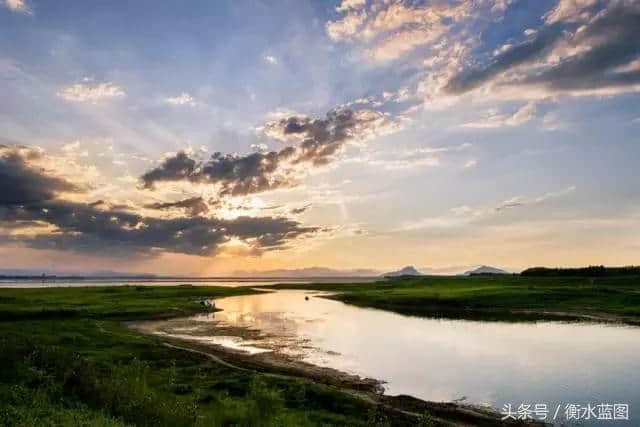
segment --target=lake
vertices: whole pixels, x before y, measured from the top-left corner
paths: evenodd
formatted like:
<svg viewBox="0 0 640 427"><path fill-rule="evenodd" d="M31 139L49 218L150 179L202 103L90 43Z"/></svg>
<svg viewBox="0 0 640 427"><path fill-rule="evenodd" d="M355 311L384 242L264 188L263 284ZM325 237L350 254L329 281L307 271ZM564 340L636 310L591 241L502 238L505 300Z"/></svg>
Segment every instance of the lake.
<svg viewBox="0 0 640 427"><path fill-rule="evenodd" d="M215 301L216 307L223 311L163 322L159 329L174 336L255 352L280 351L311 363L385 381L385 392L389 394L408 394L430 401L450 401L458 399L466 403L490 405L498 409L509 403L515 411L520 404L547 405L549 422L558 409L556 423L566 422L566 411L572 412L570 405L627 404L632 421L635 410L640 410L640 328L617 325L557 322L519 323L455 320L411 317L380 310L360 308L324 298L318 292L294 291L278 291L270 293L223 298ZM207 333L218 324L259 330L264 337L245 342L239 337L217 337ZM622 422L589 420L587 425L634 425L633 421Z"/></svg>
<svg viewBox="0 0 640 427"><path fill-rule="evenodd" d="M362 283L378 281L380 277L303 277L263 278L259 277L251 278L225 277L208 278L196 277L166 278L162 277L154 278L141 278L131 277L117 278L99 277L77 278L56 278L51 275L44 278L0 278L0 288L39 288L62 287L86 287L109 286L124 286L128 285L143 286L177 286L181 285L234 287L247 286L264 286L285 283L294 284L317 283Z"/></svg>

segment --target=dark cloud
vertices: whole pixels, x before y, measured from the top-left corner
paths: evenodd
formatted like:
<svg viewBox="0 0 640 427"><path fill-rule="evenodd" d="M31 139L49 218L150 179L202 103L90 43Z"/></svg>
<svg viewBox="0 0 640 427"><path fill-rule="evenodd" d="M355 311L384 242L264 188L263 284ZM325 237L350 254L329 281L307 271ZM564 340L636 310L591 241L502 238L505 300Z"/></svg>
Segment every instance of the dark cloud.
<svg viewBox="0 0 640 427"><path fill-rule="evenodd" d="M307 117L291 117L269 124L272 130L279 131L285 136L294 135L301 137L303 141L297 146L297 154L293 162L309 162L315 165L323 165L328 163L333 155L339 150L347 139L353 136L353 132L362 120L352 109L340 109L328 113L326 119L311 119Z"/></svg>
<svg viewBox="0 0 640 427"><path fill-rule="evenodd" d="M198 182L217 183L222 184L221 194L234 196L261 192L272 189L287 187L293 185L293 180L286 171L279 170L282 162L287 160L291 155L286 149L279 152L255 153L243 156L215 153L208 162L203 164L197 178Z"/></svg>
<svg viewBox="0 0 640 427"><path fill-rule="evenodd" d="M312 204L308 204L306 205L298 208L294 208L290 210L291 214L295 214L294 215L303 213L312 206L310 205Z"/></svg>
<svg viewBox="0 0 640 427"><path fill-rule="evenodd" d="M519 207L523 206L527 203L521 202L508 202L494 208L494 210L498 212L501 211Z"/></svg>
<svg viewBox="0 0 640 427"><path fill-rule="evenodd" d="M293 154L290 150L284 149L279 152L255 153L244 156L230 154L214 153L209 160L203 163L198 163L182 151L173 157L167 159L158 167L144 174L141 178L145 189L153 188L154 184L158 182L186 181L197 183L221 184L220 195L243 195L290 186L295 182L288 171L280 171L280 165Z"/></svg>
<svg viewBox="0 0 640 427"><path fill-rule="evenodd" d="M280 217L241 217L233 219L210 218L200 215L209 208L200 196L175 202L154 204L155 209L183 208L192 216L173 218L160 218L145 216L119 209L102 200L89 203L80 203L63 200L56 196L61 192L79 191L75 185L50 175L32 166L30 162L41 159L39 152L22 148L0 147L0 224L3 230L13 230L12 234L0 232L0 240L20 243L35 248L103 253L110 256L119 255L147 256L163 252L169 252L198 255L211 255L216 253L220 245L235 239L245 242L250 248L252 253L285 248L290 241L299 237L316 233L319 229L302 225L296 221ZM26 228L37 231L28 235L19 231Z"/></svg>
<svg viewBox="0 0 640 427"><path fill-rule="evenodd" d="M382 114L367 110L355 111L348 109L330 111L324 119L311 119L306 117L294 116L269 123L265 128L265 132L276 139L287 140L292 137L300 141L295 145L287 146L279 151L259 152L243 155L215 153L210 159L204 162L198 162L183 152L165 160L161 165L144 174L141 178L144 188L152 188L156 182L185 181L220 185L220 194L233 196L251 194L281 188L291 187L297 184L295 177L295 166L304 163L313 166L325 165L334 159L338 151L352 138L358 138L376 130L387 123L388 119Z"/></svg>
<svg viewBox="0 0 640 427"><path fill-rule="evenodd" d="M615 68L623 66L640 57L640 7L631 8L627 7L615 7L600 14L577 34L578 43L592 46L583 53L567 59L533 77L527 79L527 83L540 83L545 84L554 89L563 90L603 88L614 86L626 86L640 83L640 71L614 72Z"/></svg>
<svg viewBox="0 0 640 427"><path fill-rule="evenodd" d="M197 216L208 212L209 208L208 206L201 197L194 197L174 202L160 203L156 203L145 205L146 208L161 210L171 209L178 208L184 209L190 216Z"/></svg>
<svg viewBox="0 0 640 427"><path fill-rule="evenodd" d="M552 25L543 25L534 37L509 49L495 57L488 65L461 71L450 80L444 89L451 93L463 93L476 88L505 72L523 64L531 63L539 60L543 62L554 47L561 41L581 53L550 62L538 70L518 70L525 74L512 82L498 82L504 84L545 86L554 91L586 90L628 86L640 84L640 70L619 71L615 69L625 65L640 57L640 6L639 2L620 1L599 3L601 10L581 26L574 22L559 22Z"/></svg>
<svg viewBox="0 0 640 427"><path fill-rule="evenodd" d="M474 89L491 80L495 77L511 68L534 60L540 57L549 51L559 39L562 34L559 25L552 27L540 32L534 37L510 48L506 51L496 56L488 65L463 71L453 77L446 85L445 90L450 93L460 94Z"/></svg>
<svg viewBox="0 0 640 427"><path fill-rule="evenodd" d="M263 207L262 210L272 210L279 209L283 207L283 205L273 205L271 206Z"/></svg>
<svg viewBox="0 0 640 427"><path fill-rule="evenodd" d="M136 254L151 254L155 252L171 252L198 255L214 255L220 245L234 238L244 241L255 250L267 250L286 247L288 242L301 236L315 233L319 230L314 227L304 227L299 222L280 217L241 217L229 220L201 217L162 219L114 210L100 210L87 204L53 200L19 206L11 206L0 209L0 222L31 224L35 221L55 226L58 231L33 237L20 237L20 242L31 247L64 250L103 252L111 255L115 253Z"/></svg>
<svg viewBox="0 0 640 427"><path fill-rule="evenodd" d="M196 166L196 161L188 157L187 153L179 152L175 156L165 159L160 166L144 174L141 178L144 184L145 188L149 188L153 186L153 183L160 181L175 181L183 179L190 179L193 174L194 174Z"/></svg>
<svg viewBox="0 0 640 427"><path fill-rule="evenodd" d="M39 159L40 155L37 151L21 147L0 146L0 205L14 205L53 199L59 192L73 192L82 191L79 187L63 179L47 175L42 170L29 166L28 161Z"/></svg>

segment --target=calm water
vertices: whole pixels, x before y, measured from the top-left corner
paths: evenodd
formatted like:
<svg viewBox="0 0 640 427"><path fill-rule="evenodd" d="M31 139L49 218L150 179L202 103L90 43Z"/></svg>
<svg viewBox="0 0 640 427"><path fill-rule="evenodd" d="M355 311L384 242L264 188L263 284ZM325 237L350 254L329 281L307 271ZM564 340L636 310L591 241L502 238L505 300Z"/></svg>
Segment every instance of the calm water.
<svg viewBox="0 0 640 427"><path fill-rule="evenodd" d="M152 279L136 278L94 278L72 279L59 279L49 278L45 280L39 279L0 279L0 288L36 288L61 287L118 286L130 285L143 286L172 286L188 284L195 286L224 286L228 287L251 286L263 286L284 283L319 283L372 282L381 279L370 277L349 277L347 278L156 278Z"/></svg>
<svg viewBox="0 0 640 427"><path fill-rule="evenodd" d="M586 423L590 425L640 425L633 421L635 411L640 411L640 328L582 323L543 322L539 323L508 323L434 319L410 317L378 310L357 308L301 291L280 291L273 293L225 298L216 301L216 306L224 311L165 323L162 330L185 338L195 337L201 341L238 348L245 348L251 352L273 347L273 341L279 341L285 347L277 350L296 355L308 362L386 381L386 392L390 394L410 394L427 400L444 401L465 398L465 402L491 405L499 409L510 402L515 408L522 403L547 404L552 416L557 406L562 404L557 420L565 422L565 404L628 403L631 422L604 421ZM218 321L228 325L249 327L263 332L266 338L245 343L237 337L214 337L206 334Z"/></svg>

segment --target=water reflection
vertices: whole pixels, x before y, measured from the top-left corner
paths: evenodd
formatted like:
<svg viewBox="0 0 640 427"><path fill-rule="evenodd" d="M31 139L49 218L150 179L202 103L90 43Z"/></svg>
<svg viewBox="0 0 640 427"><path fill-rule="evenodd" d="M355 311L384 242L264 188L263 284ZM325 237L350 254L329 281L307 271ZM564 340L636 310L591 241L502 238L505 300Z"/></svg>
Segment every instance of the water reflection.
<svg viewBox="0 0 640 427"><path fill-rule="evenodd" d="M180 285L233 287L248 286L265 286L285 283L292 284L325 283L343 283L347 282L360 283L374 282L381 278L372 277L324 278L320 277L298 278L293 277L277 278L235 278L231 277L211 278L194 277L170 278L157 277L152 279L130 278L83 277L58 278L54 276L18 278L0 278L0 288L39 288L62 287L82 287L115 286L133 285L138 286L176 286Z"/></svg>
<svg viewBox="0 0 640 427"><path fill-rule="evenodd" d="M206 323L249 328L259 331L271 341L276 336L285 347L278 350L298 356L308 362L387 381L385 388L389 394L410 394L427 400L448 401L466 396L469 402L501 407L506 403L582 404L608 402L629 404L632 417L635 408L640 410L640 328L597 324L548 322L534 323L508 323L429 319L404 316L384 311L358 308L315 296L306 299L303 291L281 291L274 293L224 298L215 302L223 311L191 318L191 325ZM253 341L252 346L261 347L260 341Z"/></svg>

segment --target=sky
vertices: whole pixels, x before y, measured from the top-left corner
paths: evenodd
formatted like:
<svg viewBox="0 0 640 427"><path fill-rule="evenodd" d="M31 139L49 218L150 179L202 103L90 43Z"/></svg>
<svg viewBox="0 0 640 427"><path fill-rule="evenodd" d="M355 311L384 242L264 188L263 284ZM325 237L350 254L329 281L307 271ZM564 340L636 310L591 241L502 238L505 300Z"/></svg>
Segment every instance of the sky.
<svg viewBox="0 0 640 427"><path fill-rule="evenodd" d="M162 274L215 275L322 266L343 270L363 268L385 271L406 265L434 269L486 264L517 270L532 266L627 265L640 263L640 197L637 168L640 151L640 0L409 0L155 1L117 2L0 0L0 268L76 271L111 270Z"/></svg>

